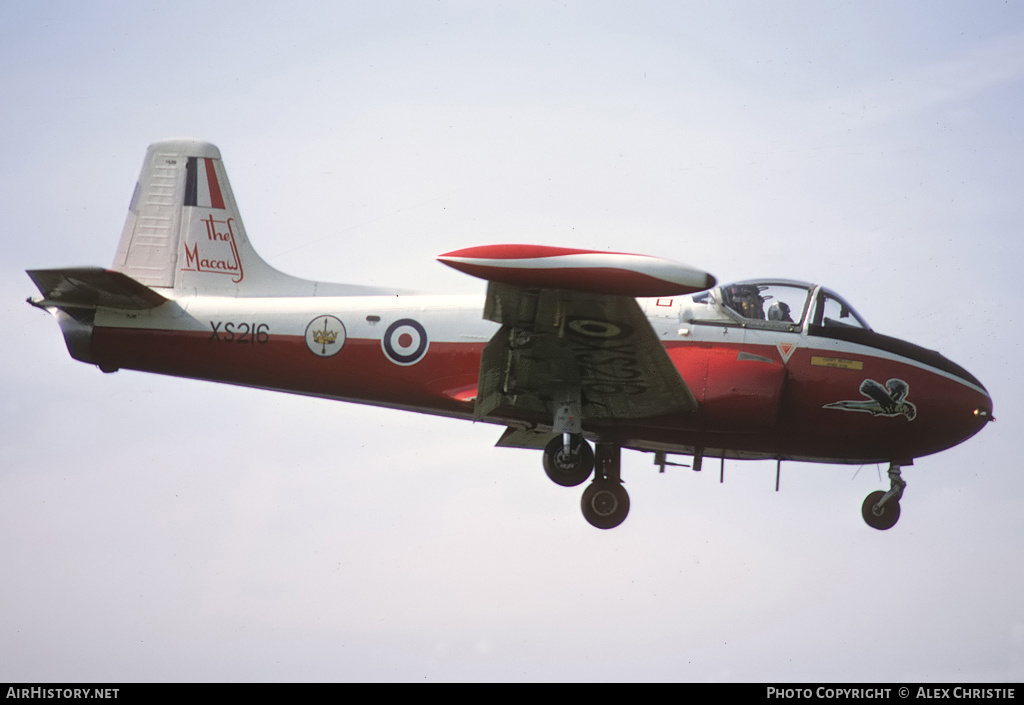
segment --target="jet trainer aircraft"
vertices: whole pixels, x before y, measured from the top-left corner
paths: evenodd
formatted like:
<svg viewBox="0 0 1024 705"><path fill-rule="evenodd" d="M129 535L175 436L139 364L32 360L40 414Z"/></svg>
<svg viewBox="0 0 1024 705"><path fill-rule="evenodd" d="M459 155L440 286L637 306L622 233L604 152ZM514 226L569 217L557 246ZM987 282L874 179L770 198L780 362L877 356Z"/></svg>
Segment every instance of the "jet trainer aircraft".
<svg viewBox="0 0 1024 705"><path fill-rule="evenodd" d="M889 529L898 521L905 484L900 470L917 458L960 444L992 420L992 398L976 377L936 352L873 331L844 299L822 286L773 278L721 286L706 272L656 257L532 245L489 245L439 255L439 261L488 282L486 297L418 295L299 279L274 270L256 254L246 235L218 148L208 143L185 139L156 142L148 150L112 268L87 267L28 271L43 297L29 302L56 316L71 356L108 372L124 368L316 396L505 425L497 446L541 449L545 472L557 485L577 486L592 478L581 500L584 517L595 527L609 529L624 521L630 504L619 473L622 448L652 453L662 472L673 455L690 455L694 471L710 458L788 460L852 464L889 463L890 489L871 493L861 506L864 520L875 529Z"/></svg>

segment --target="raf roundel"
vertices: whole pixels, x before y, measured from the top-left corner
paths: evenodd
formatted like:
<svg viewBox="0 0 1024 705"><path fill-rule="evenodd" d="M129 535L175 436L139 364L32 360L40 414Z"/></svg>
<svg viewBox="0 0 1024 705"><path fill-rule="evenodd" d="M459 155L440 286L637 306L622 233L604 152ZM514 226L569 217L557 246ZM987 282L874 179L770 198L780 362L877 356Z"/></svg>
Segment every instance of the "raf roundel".
<svg viewBox="0 0 1024 705"><path fill-rule="evenodd" d="M632 334L632 329L627 325L601 319L576 317L569 317L566 323L568 332L575 337L594 338L608 340L615 340L628 337Z"/></svg>
<svg viewBox="0 0 1024 705"><path fill-rule="evenodd" d="M311 352L320 357L329 357L338 353L344 345L346 338L345 327L337 317L329 315L322 315L312 320L307 326L305 333L306 344Z"/></svg>
<svg viewBox="0 0 1024 705"><path fill-rule="evenodd" d="M387 358L393 363L404 366L412 365L420 361L426 353L429 345L427 334L423 326L415 320L406 318L395 321L387 329L382 339L382 348Z"/></svg>

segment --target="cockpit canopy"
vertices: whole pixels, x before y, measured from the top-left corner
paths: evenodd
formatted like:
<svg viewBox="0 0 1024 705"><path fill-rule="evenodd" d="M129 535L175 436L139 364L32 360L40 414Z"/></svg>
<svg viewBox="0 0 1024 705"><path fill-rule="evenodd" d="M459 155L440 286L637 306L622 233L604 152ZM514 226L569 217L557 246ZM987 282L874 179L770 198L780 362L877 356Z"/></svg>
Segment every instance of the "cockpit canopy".
<svg viewBox="0 0 1024 705"><path fill-rule="evenodd" d="M694 304L717 305L720 311L737 323L750 326L786 330L801 330L806 323L815 326L872 330L860 315L839 296L827 289L806 283L783 280L764 280L760 281L748 281L724 285L693 297Z"/></svg>

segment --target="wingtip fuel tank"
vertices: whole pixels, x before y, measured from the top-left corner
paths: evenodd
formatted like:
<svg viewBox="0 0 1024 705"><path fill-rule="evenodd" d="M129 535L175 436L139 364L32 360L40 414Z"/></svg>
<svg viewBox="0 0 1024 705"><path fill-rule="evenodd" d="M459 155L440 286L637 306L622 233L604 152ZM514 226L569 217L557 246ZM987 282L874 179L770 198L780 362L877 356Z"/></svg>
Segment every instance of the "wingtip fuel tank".
<svg viewBox="0 0 1024 705"><path fill-rule="evenodd" d="M447 265L478 278L526 287L567 289L594 293L642 297L669 297L702 291L715 285L716 279L707 272L666 259L644 255L536 245L503 244L464 248L439 255L437 259Z"/></svg>

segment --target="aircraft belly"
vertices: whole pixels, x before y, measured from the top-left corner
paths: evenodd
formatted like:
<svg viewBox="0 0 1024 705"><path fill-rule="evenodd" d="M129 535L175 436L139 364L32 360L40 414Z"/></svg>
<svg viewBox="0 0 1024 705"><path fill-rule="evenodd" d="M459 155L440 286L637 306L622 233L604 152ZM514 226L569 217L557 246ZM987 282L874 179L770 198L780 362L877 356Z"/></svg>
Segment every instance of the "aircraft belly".
<svg viewBox="0 0 1024 705"><path fill-rule="evenodd" d="M375 300L359 296L360 307L353 307L353 297L269 300L204 298L184 299L142 314L108 309L98 310L90 348L95 363L108 370L124 368L457 416L471 415L481 350L496 326L479 318L480 297L385 297Z"/></svg>
<svg viewBox="0 0 1024 705"><path fill-rule="evenodd" d="M93 335L92 348L94 357L102 367L109 369L123 368L351 401L409 408L445 415L467 416L472 414L472 403L447 392L475 387L482 344L431 342L429 353L417 365L403 366L392 364L386 357L379 339L347 339L342 350L330 357L312 353L305 336L266 334L258 328L242 326L232 327L229 336L221 330L220 339L208 332L120 328L96 328Z"/></svg>

